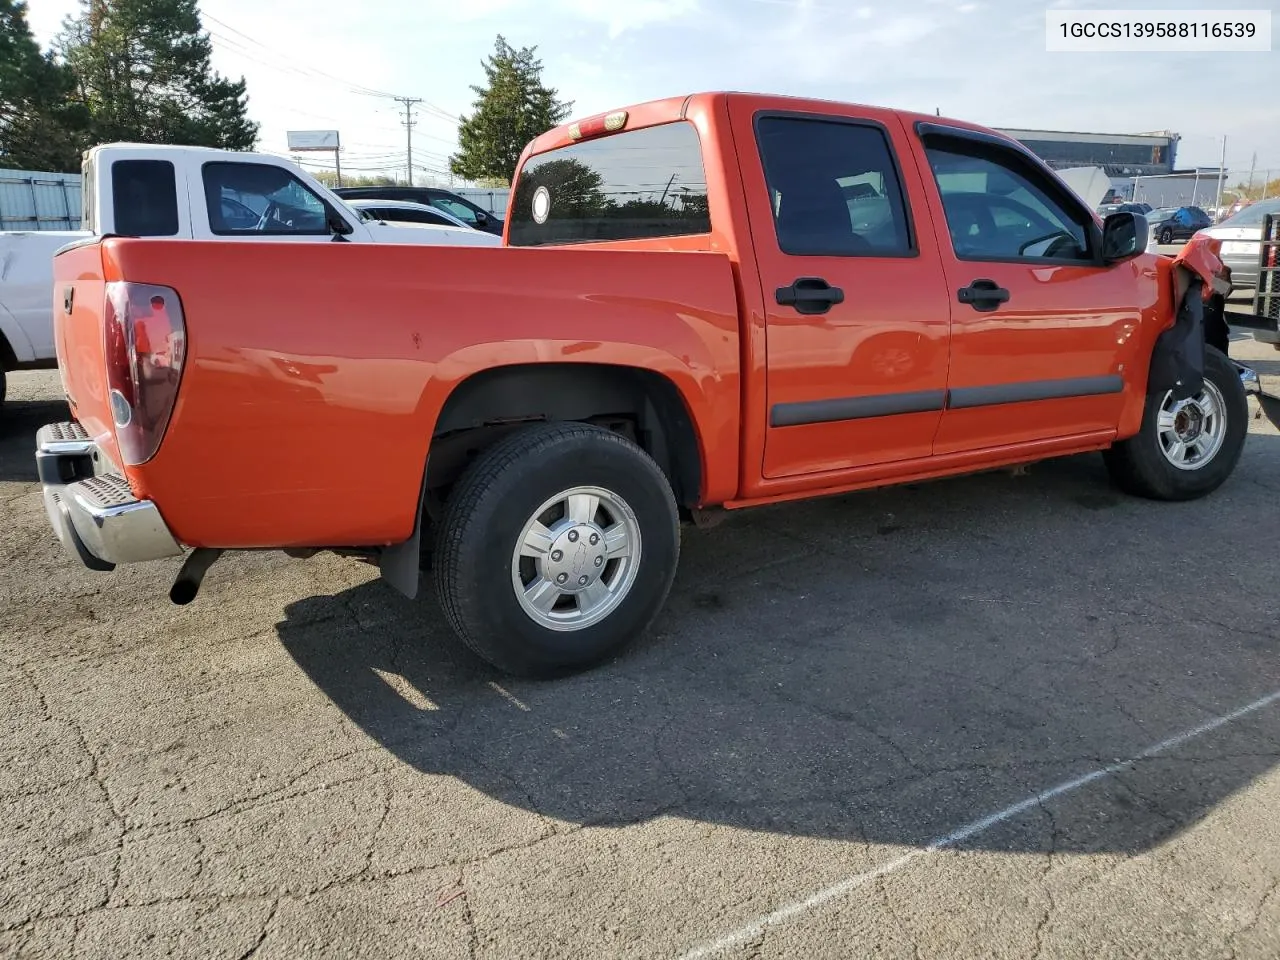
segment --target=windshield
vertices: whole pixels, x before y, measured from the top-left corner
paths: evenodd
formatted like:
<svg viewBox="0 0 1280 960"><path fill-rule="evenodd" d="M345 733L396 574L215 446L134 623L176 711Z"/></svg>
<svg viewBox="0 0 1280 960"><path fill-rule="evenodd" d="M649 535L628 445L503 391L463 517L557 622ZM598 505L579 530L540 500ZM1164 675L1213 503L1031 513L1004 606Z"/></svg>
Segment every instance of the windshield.
<svg viewBox="0 0 1280 960"><path fill-rule="evenodd" d="M1269 213L1273 214L1280 213L1280 197L1255 203L1245 208L1236 214L1220 222L1217 226L1242 227L1261 226L1264 216Z"/></svg>

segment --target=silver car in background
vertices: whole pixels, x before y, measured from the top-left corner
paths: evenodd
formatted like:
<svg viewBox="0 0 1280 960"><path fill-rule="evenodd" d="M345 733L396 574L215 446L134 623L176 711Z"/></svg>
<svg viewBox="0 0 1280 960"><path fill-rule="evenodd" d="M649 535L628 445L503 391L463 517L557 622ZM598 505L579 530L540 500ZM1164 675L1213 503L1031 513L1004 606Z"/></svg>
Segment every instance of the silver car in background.
<svg viewBox="0 0 1280 960"><path fill-rule="evenodd" d="M1199 233L1221 240L1221 259L1231 269L1232 297L1238 297L1244 292L1251 296L1257 285L1263 217L1267 214L1280 214L1280 196L1253 203L1232 216L1215 225L1202 229Z"/></svg>

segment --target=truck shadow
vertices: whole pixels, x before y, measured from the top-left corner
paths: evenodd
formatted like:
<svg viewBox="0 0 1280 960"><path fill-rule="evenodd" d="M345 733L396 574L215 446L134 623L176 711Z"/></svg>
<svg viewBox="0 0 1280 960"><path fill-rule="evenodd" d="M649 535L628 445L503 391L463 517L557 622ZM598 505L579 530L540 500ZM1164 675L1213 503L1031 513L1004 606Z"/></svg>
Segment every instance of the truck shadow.
<svg viewBox="0 0 1280 960"><path fill-rule="evenodd" d="M677 587L652 634L617 661L576 677L545 683L507 680L458 646L431 597L410 603L376 580L342 593L292 604L278 630L283 645L308 676L359 728L403 762L424 773L453 776L504 803L574 824L628 824L665 814L766 832L917 846L1058 784L1126 758L1280 688L1274 571L1266 564L1241 563L1239 545L1263 534L1257 525L1273 517L1280 438L1253 436L1236 476L1214 496L1191 504L1159 504L1125 498L1109 487L1097 457L1038 464L1025 476L992 474L743 513L713 531L687 530ZM1280 706L1267 708L1042 804L957 846L1026 852L1142 851L1182 831L1273 767L1280 754Z"/></svg>
<svg viewBox="0 0 1280 960"><path fill-rule="evenodd" d="M40 427L47 423L69 420L70 414L66 401L7 400L0 409L0 481L34 482L38 480L35 464L35 436Z"/></svg>

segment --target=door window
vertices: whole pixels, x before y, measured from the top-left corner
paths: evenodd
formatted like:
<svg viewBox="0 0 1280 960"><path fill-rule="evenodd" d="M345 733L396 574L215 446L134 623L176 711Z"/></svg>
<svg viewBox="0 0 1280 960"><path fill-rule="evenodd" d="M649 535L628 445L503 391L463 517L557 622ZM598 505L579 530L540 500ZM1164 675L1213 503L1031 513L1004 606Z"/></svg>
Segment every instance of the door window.
<svg viewBox="0 0 1280 960"><path fill-rule="evenodd" d="M960 260L1039 261L1092 261L1088 229L1083 212L1069 208L1052 195L1040 173L1031 169L1015 152L958 140L930 137L926 139L926 153L941 197L954 252Z"/></svg>
<svg viewBox="0 0 1280 960"><path fill-rule="evenodd" d="M326 235L330 232L327 204L285 168L266 164L230 162L211 162L203 165L202 174L211 229L215 235Z"/></svg>
<svg viewBox="0 0 1280 960"><path fill-rule="evenodd" d="M876 124L765 115L757 121L758 143L770 196L779 248L788 255L901 257L915 254L901 182L886 133Z"/></svg>
<svg viewBox="0 0 1280 960"><path fill-rule="evenodd" d="M433 211L401 208L371 208L366 211L379 219L391 222L402 222L451 226L457 227L456 223Z"/></svg>
<svg viewBox="0 0 1280 960"><path fill-rule="evenodd" d="M473 225L477 222L476 212L466 205L444 198L433 198L430 203L452 214L467 223Z"/></svg>

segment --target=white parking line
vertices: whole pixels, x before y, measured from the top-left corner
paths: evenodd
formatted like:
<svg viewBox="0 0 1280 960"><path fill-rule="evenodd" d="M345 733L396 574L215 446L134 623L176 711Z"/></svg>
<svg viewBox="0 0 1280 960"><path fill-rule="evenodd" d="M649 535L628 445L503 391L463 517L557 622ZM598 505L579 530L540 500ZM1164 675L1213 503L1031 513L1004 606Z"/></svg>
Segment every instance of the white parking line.
<svg viewBox="0 0 1280 960"><path fill-rule="evenodd" d="M695 948L682 955L678 960L698 960L715 955L759 936L767 928L790 920L851 892L882 876L899 871L918 859L980 834L1037 806L1047 800L1072 792L1098 780L1128 769L1140 761L1156 756L1264 708L1280 699L1280 689L1240 708L1155 744L1134 756L1057 785L961 827L953 832L935 839L923 848L902 855L870 871L851 876L804 899L793 902L754 920L714 941Z"/></svg>

